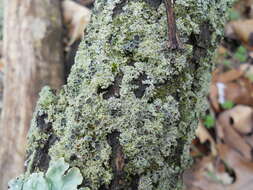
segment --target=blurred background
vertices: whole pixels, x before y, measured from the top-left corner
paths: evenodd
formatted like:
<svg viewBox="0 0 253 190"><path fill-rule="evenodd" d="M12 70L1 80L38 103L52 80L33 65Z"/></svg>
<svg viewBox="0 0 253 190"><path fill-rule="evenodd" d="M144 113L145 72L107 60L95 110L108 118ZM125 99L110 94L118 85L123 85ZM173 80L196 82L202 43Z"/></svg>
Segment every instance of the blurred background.
<svg viewBox="0 0 253 190"><path fill-rule="evenodd" d="M229 19L225 27L225 37L218 48L214 58L215 68L212 74L212 79L209 90L209 94L207 97L210 107L206 112L204 117L200 119L198 128L196 132L196 139L192 142L191 152L194 162L194 166L184 173L184 179L187 189L192 190L204 190L208 189L217 190L249 190L253 189L253 164L252 160L253 136L253 40L253 0L238 0L228 13Z"/></svg>
<svg viewBox="0 0 253 190"><path fill-rule="evenodd" d="M26 137L35 107L39 92L43 86L48 85L57 90L65 84L72 65L73 65L76 52L81 39L85 36L85 29L90 20L93 4L93 0L14 0L0 0L0 100L1 117L0 128L0 190L6 190L8 181L24 172Z"/></svg>
<svg viewBox="0 0 253 190"><path fill-rule="evenodd" d="M0 190L5 190L8 181L22 173L25 168L25 151L26 137L39 92L43 86L48 85L57 90L66 83L80 40L85 37L85 29L90 20L94 0L7 0L0 0L0 108L1 112L0 131ZM204 190L208 189L217 190L230 189L234 190L241 189L247 190L253 189L253 163L252 159L253 137L253 0L239 0L228 13L229 19L225 27L225 36L217 50L214 60L215 66L209 92L207 97L210 107L203 118L199 118L199 124L196 134L196 138L191 145L191 154L194 160L194 166L184 173L184 181L188 190Z"/></svg>

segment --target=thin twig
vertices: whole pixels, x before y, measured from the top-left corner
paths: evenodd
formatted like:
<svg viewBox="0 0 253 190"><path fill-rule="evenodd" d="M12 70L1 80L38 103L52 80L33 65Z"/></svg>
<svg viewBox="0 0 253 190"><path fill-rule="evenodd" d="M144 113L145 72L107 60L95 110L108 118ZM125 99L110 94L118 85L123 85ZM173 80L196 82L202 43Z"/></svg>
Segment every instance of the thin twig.
<svg viewBox="0 0 253 190"><path fill-rule="evenodd" d="M182 49L183 46L182 45L177 35L177 27L176 25L174 12L173 7L171 0L164 0L165 5L166 9L167 16L168 32L168 47L171 49Z"/></svg>

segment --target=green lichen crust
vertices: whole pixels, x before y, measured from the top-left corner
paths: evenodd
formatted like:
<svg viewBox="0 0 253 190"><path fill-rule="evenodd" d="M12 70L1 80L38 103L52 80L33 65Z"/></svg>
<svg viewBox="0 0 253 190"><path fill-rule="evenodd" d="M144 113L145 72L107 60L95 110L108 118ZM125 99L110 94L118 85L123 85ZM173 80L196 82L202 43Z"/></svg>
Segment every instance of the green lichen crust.
<svg viewBox="0 0 253 190"><path fill-rule="evenodd" d="M121 189L157 190L180 189L180 174L190 164L189 145L193 137L199 114L206 109L205 95L206 95L212 67L211 59L218 41L222 35L222 30L225 19L225 11L233 0L177 0L175 7L176 20L179 37L184 45L183 50L168 50L167 45L167 27L165 5L156 0L107 0L96 0L91 23L88 28L88 34L81 44L67 84L57 95L48 87L43 89L32 124L29 135L27 172L46 171L49 160L63 157L73 167L79 167L84 179L81 187L93 190L104 189L113 189L118 180L124 185ZM118 154L122 162L116 163Z"/></svg>

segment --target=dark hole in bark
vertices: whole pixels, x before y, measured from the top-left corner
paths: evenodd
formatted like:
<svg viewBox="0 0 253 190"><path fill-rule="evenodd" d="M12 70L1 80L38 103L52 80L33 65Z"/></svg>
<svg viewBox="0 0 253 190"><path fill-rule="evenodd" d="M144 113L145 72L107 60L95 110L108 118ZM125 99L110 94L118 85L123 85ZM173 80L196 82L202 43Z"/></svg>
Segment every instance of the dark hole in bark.
<svg viewBox="0 0 253 190"><path fill-rule="evenodd" d="M131 182L131 190L138 190L138 188L140 177L137 175L133 175L135 176L131 176L132 181Z"/></svg>
<svg viewBox="0 0 253 190"><path fill-rule="evenodd" d="M193 33L191 33L187 42L188 44L195 45L197 44L197 38L195 34Z"/></svg>
<svg viewBox="0 0 253 190"><path fill-rule="evenodd" d="M111 45L112 45L113 35L112 33L108 39L108 43Z"/></svg>
<svg viewBox="0 0 253 190"><path fill-rule="evenodd" d="M211 43L210 44L211 40L211 37L213 30L210 26L212 26L208 23L204 23L201 27L200 29L201 29L200 35L198 41L199 42L198 45L199 46L206 49L207 48L209 48Z"/></svg>
<svg viewBox="0 0 253 190"><path fill-rule="evenodd" d="M97 90L97 93L100 94L102 93L104 99L108 99L112 97L119 98L120 98L120 85L122 81L123 75L121 72L120 74L118 74L115 78L115 79L114 83L107 88L106 89L102 89L100 86Z"/></svg>
<svg viewBox="0 0 253 190"><path fill-rule="evenodd" d="M162 2L162 0L145 0L150 6L155 8L156 9L159 7Z"/></svg>
<svg viewBox="0 0 253 190"><path fill-rule="evenodd" d="M201 27L201 31L199 35L192 33L189 37L188 43L192 45L193 45L193 55L190 62L191 64L189 65L190 69L194 72L195 71L199 68L200 63L200 59L201 57L205 57L207 54L207 49L210 47L211 43L211 36L213 32L213 29L209 26L212 26L208 23L204 23ZM194 86L193 87L194 89Z"/></svg>
<svg viewBox="0 0 253 190"><path fill-rule="evenodd" d="M180 138L178 138L177 141L177 146L172 146L171 149L173 153L172 152L171 156L167 157L166 161L169 161L167 162L172 164L173 165L174 164L178 166L182 165L181 164L181 156L183 152L185 144L185 140L184 140Z"/></svg>
<svg viewBox="0 0 253 190"><path fill-rule="evenodd" d="M42 171L46 171L47 170L49 165L50 157L48 154L48 151L51 146L58 140L58 138L53 132L52 125L50 122L48 123L45 122L48 116L47 114L43 114L41 115L37 115L36 118L37 127L41 129L41 131L49 135L47 139L45 139L39 140L38 144L43 145L45 145L41 147L37 147L35 151L34 161L33 161L30 172L34 172L34 170L38 168L39 169ZM33 153L31 152L27 154L30 155Z"/></svg>
<svg viewBox="0 0 253 190"><path fill-rule="evenodd" d="M206 23L205 23L201 26L200 30L201 28L201 30L200 34L197 34L191 33L191 35L190 35L188 40L187 43L192 45L195 46L196 46L206 49L210 46L212 32L214 31L210 28L210 24Z"/></svg>
<svg viewBox="0 0 253 190"><path fill-rule="evenodd" d="M124 171L124 167L125 163L123 151L122 147L120 144L119 138L120 136L120 132L116 131L113 131L112 133L107 136L107 141L110 146L111 146L112 150L110 161L110 165L111 165L114 177L113 178L109 186L109 189L112 190L122 190L127 189L128 185L126 180L125 178L126 176Z"/></svg>
<svg viewBox="0 0 253 190"><path fill-rule="evenodd" d="M39 116L41 115L37 115L36 117L36 121L37 125L36 126L43 131L43 132L48 133L50 132L52 128L52 124L50 122L48 123L45 122L45 119L49 116L46 114L42 114L44 115Z"/></svg>
<svg viewBox="0 0 253 190"><path fill-rule="evenodd" d="M110 115L114 117L118 117L122 116L122 112L121 109L117 108L110 110Z"/></svg>
<svg viewBox="0 0 253 190"><path fill-rule="evenodd" d="M53 135L50 135L47 141L39 143L40 144L44 144L44 145L41 149L40 147L35 150L36 151L34 159L34 162L32 164L30 173L35 171L35 169L39 169L39 170L44 172L47 171L48 167L49 167L49 163L51 159L49 155L48 156L48 151L51 146L58 140L58 137L56 135L52 134Z"/></svg>
<svg viewBox="0 0 253 190"><path fill-rule="evenodd" d="M108 187L104 186L106 185L101 185L103 186L100 186L98 190L108 190Z"/></svg>
<svg viewBox="0 0 253 190"><path fill-rule="evenodd" d="M76 154L72 154L70 157L70 161L78 160L77 159L77 158Z"/></svg>
<svg viewBox="0 0 253 190"><path fill-rule="evenodd" d="M141 40L139 35L135 35L132 40L130 40L125 44L123 45L123 49L126 56L131 57L132 57L135 50L138 49L139 45Z"/></svg>
<svg viewBox="0 0 253 190"><path fill-rule="evenodd" d="M76 53L78 49L79 45L81 41L82 40L77 40L79 41L74 42L71 46L69 50L70 51L65 52L65 53L64 57L65 55L64 70L64 78L66 84L67 80L67 79L70 73L71 69L71 68L75 62L75 59Z"/></svg>
<svg viewBox="0 0 253 190"><path fill-rule="evenodd" d="M128 0L121 0L115 7L113 10L112 18L113 16L113 18L118 15L122 13L123 11L123 7L126 5L127 1Z"/></svg>
<svg viewBox="0 0 253 190"><path fill-rule="evenodd" d="M135 96L138 98L142 98L144 94L147 87L149 87L149 85L147 84L143 84L144 81L147 80L147 75L144 73L142 73L138 78L132 81L133 86L134 85L137 85L138 86L134 91Z"/></svg>

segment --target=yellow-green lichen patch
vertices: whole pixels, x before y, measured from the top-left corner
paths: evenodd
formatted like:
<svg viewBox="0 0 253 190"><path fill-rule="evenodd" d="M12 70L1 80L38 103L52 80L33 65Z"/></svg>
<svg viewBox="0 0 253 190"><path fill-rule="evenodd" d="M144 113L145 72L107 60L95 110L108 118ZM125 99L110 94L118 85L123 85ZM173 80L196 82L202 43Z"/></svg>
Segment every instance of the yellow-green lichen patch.
<svg viewBox="0 0 253 190"><path fill-rule="evenodd" d="M124 153L124 171L125 179L130 181L137 175L139 179L138 190L145 189L163 190L179 188L180 182L177 177L190 162L188 150L197 122L198 113L204 110L206 104L204 99L212 66L211 59L217 40L221 35L223 19L213 20L213 14L222 15L230 0L226 0L219 3L214 0L208 0L208 3L201 0L177 0L175 8L180 39L184 44L184 49L177 51L167 50L167 28L165 7L163 3L156 9L148 4L145 0L127 1L122 7L122 11L115 14L115 8L121 1L110 1L96 0L92 22L88 28L88 34L81 44L67 84L60 92L58 96L51 94L49 88L42 93L29 137L29 153L30 157L40 150L41 142L48 143L48 150L45 154L54 159L62 157L71 165L79 168L84 179L81 187L88 187L93 190L109 185L114 178L114 173L110 162L113 149L108 141L111 134L116 132L120 134L118 140ZM38 116L43 116L50 130L43 130L38 122ZM49 143L53 137L57 140L53 143ZM34 164L30 160L30 165Z"/></svg>

